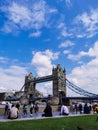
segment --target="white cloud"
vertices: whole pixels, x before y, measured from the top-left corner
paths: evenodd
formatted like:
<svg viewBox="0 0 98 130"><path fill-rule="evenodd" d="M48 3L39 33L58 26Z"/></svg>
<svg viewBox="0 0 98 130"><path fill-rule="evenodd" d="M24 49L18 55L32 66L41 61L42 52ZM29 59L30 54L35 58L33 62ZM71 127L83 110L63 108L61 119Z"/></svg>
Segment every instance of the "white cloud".
<svg viewBox="0 0 98 130"><path fill-rule="evenodd" d="M67 6L69 9L72 5L70 0L65 0Z"/></svg>
<svg viewBox="0 0 98 130"><path fill-rule="evenodd" d="M1 63L5 63L8 62L8 58L4 57L0 57L0 61Z"/></svg>
<svg viewBox="0 0 98 130"><path fill-rule="evenodd" d="M0 92L6 92L7 90L7 89L1 86L0 87Z"/></svg>
<svg viewBox="0 0 98 130"><path fill-rule="evenodd" d="M53 95L52 90L52 82L48 82L46 83L42 83L37 85L36 88L37 90L41 92L44 96L51 95Z"/></svg>
<svg viewBox="0 0 98 130"><path fill-rule="evenodd" d="M8 8L9 14L10 15L9 20L10 20L17 24L20 24L21 26L28 26L29 22L30 21L31 21L30 15L31 15L30 11L25 7L24 7L21 5L15 4L17 3L12 3L12 6ZM23 24L24 25L22 25L22 24Z"/></svg>
<svg viewBox="0 0 98 130"><path fill-rule="evenodd" d="M98 10L98 9L91 9L91 11L89 13L85 12L82 14L77 16L74 20L74 21L78 26L79 27L75 29L79 30L77 32L77 36L80 37L80 36L83 37L84 36L84 32L85 32L85 36L89 38L92 37L98 33L98 12L97 14Z"/></svg>
<svg viewBox="0 0 98 130"><path fill-rule="evenodd" d="M25 76L27 73L26 68L25 68L18 66L11 66L8 68L0 68L0 80L1 78L0 83L0 87L1 85L0 89L1 87L5 89L3 90L14 90L12 89L16 90L20 90L24 83L25 77Z"/></svg>
<svg viewBox="0 0 98 130"><path fill-rule="evenodd" d="M88 91L94 93L98 94L97 92L98 90L98 86L97 88L98 84L98 42L95 42L94 46L92 47L94 48L90 48L88 52L82 53L81 52L81 56L87 56L85 55L91 56L95 56L95 58L94 58L90 61L87 63L83 64L79 67L75 67L72 71L71 74L70 74L67 76L70 80L71 81L75 84L83 89Z"/></svg>
<svg viewBox="0 0 98 130"><path fill-rule="evenodd" d="M11 21L7 21L6 23L5 21L3 28L0 30L7 33L12 33L13 31L14 34L18 34L19 27L12 22Z"/></svg>
<svg viewBox="0 0 98 130"><path fill-rule="evenodd" d="M67 27L66 27L62 28L61 36L62 35L64 37L68 37L72 35L68 30Z"/></svg>
<svg viewBox="0 0 98 130"><path fill-rule="evenodd" d="M12 91L14 90L19 91L22 87L24 85L25 79L25 75L29 74L28 73L26 69L27 69L27 68L19 66L14 65L6 68L1 68L0 66L0 92ZM58 54L56 53L54 53L48 50L44 51L46 52L39 52L33 53L36 55L32 58L36 57L35 58L39 57L37 58L41 59L42 56L42 63L42 65L40 60L39 59L38 61L39 65L37 66L36 65L38 64L34 63L34 65L37 67L40 67L36 69L39 71L39 76L44 76L46 73L46 75L51 74L52 70L52 66L53 68L51 61L56 59L58 58ZM36 89L42 93L43 93L45 97L46 96L49 94L53 95L52 94L52 82L49 82L45 83L37 84ZM0 58L3 62L4 63L9 61L9 59L2 57L0 57ZM37 62L36 60L35 62Z"/></svg>
<svg viewBox="0 0 98 130"><path fill-rule="evenodd" d="M61 35L61 36L66 37L73 37L82 38L86 37L87 38L91 38L97 34L98 32L98 9L92 9L88 12L83 12L83 13L78 15L73 19L71 23L67 24L69 25L70 24L69 28L67 25L66 27L65 19L64 21L65 16L61 17L60 21L57 27L60 31ZM66 1L70 3L70 0Z"/></svg>
<svg viewBox="0 0 98 130"><path fill-rule="evenodd" d="M58 12L56 8L51 9L53 8L51 8L49 11L49 13L57 13Z"/></svg>
<svg viewBox="0 0 98 130"><path fill-rule="evenodd" d="M33 64L36 68L38 76L42 76L51 74L53 65L52 62L52 60L58 59L58 57L59 53L53 53L52 51L48 50L42 52L41 51L37 52L33 52L33 56L34 55L32 59L32 66Z"/></svg>
<svg viewBox="0 0 98 130"><path fill-rule="evenodd" d="M94 56L98 57L98 41L96 41L93 47L89 49L90 50L86 53L85 51L84 54L85 55L87 55L93 57Z"/></svg>
<svg viewBox="0 0 98 130"><path fill-rule="evenodd" d="M62 22L58 24L57 28L60 29L64 27L66 25Z"/></svg>
<svg viewBox="0 0 98 130"><path fill-rule="evenodd" d="M60 22L59 23L57 27L58 30L59 28L61 35L61 36L66 37L72 36L72 35L71 31L69 31L65 23L64 21L63 23L64 19L63 16L60 20L62 21Z"/></svg>
<svg viewBox="0 0 98 130"><path fill-rule="evenodd" d="M10 22L11 20L14 24L18 24L22 29L27 28L27 29L32 28L37 28L39 29L44 21L44 14L45 14L44 10L45 6L44 8L45 4L43 2L41 6L41 3L36 4L35 3L32 11L28 8L22 5L17 4L13 2L12 4L13 5L9 7L8 10L8 15L7 15Z"/></svg>
<svg viewBox="0 0 98 130"><path fill-rule="evenodd" d="M80 55L77 55L69 54L67 58L74 61L75 60L76 61L80 59Z"/></svg>
<svg viewBox="0 0 98 130"><path fill-rule="evenodd" d="M59 53L53 53L52 51L48 50L45 51L41 52L42 51L37 52L33 52L32 64L36 69L37 74L39 77L44 76L51 75L52 74L52 70L53 66L56 66L52 64L52 61L58 59ZM48 83L44 83L36 86L37 89L45 95L43 96L48 96L46 95L51 94L52 96L52 82L46 82Z"/></svg>
<svg viewBox="0 0 98 130"><path fill-rule="evenodd" d="M37 37L41 36L41 32L40 31L36 31L36 32L30 34L30 37Z"/></svg>
<svg viewBox="0 0 98 130"><path fill-rule="evenodd" d="M81 66L82 67L77 67L73 69L71 74L69 75L68 76L71 81L75 84L82 88L82 89L87 90L91 92L97 93L98 89L97 87L98 81L98 68L97 70L98 63L98 59L94 59L96 60L90 62L86 64Z"/></svg>
<svg viewBox="0 0 98 130"><path fill-rule="evenodd" d="M15 31L17 32L17 30L30 30L34 29L38 31L39 30L44 26L46 26L50 23L48 23L49 17L51 17L51 14L54 14L58 11L54 8L52 8L48 6L44 0L39 0L41 1L37 1L27 2L31 4L30 5L28 4L21 4L23 3L18 1L14 2L16 1L10 2L11 3L7 6L3 6L2 4L1 9L1 11L5 13L4 14L7 19L5 22L3 27L2 30L8 33Z"/></svg>
<svg viewBox="0 0 98 130"><path fill-rule="evenodd" d="M13 76L24 75L26 72L26 68L25 68L18 66L10 66L10 68L6 69L5 70L6 73L9 73L13 75ZM20 72L21 72L21 73L20 74Z"/></svg>
<svg viewBox="0 0 98 130"><path fill-rule="evenodd" d="M67 54L72 53L68 50L64 50L63 53L65 54Z"/></svg>
<svg viewBox="0 0 98 130"><path fill-rule="evenodd" d="M64 42L59 45L59 48L65 48L71 46L73 46L75 44L69 40L68 40Z"/></svg>
<svg viewBox="0 0 98 130"><path fill-rule="evenodd" d="M68 59L75 60L80 60L81 57L86 57L84 56L93 57L98 57L98 42L97 40L92 48L89 48L88 52L82 51L75 55L71 54L68 55Z"/></svg>

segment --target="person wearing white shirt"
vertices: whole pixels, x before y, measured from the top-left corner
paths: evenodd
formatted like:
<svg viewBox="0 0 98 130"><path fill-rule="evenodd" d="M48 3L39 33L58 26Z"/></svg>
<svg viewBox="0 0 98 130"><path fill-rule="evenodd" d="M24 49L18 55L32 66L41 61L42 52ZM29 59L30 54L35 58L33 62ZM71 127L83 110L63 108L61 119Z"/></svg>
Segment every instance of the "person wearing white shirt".
<svg viewBox="0 0 98 130"><path fill-rule="evenodd" d="M69 110L67 106L63 105L61 107L60 115L69 115Z"/></svg>
<svg viewBox="0 0 98 130"><path fill-rule="evenodd" d="M17 108L13 105L12 106L11 110L10 108L10 112L8 118L9 119L17 119L18 118L18 114L19 112Z"/></svg>

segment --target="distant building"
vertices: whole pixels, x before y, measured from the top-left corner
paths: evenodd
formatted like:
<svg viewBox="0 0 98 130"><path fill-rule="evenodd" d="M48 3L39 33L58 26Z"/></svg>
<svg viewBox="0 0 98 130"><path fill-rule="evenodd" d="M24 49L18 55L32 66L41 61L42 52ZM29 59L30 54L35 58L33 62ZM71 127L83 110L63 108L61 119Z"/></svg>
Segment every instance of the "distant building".
<svg viewBox="0 0 98 130"><path fill-rule="evenodd" d="M13 96L13 93L11 92L4 92L0 93L0 101L2 101L7 100L5 99L9 96Z"/></svg>

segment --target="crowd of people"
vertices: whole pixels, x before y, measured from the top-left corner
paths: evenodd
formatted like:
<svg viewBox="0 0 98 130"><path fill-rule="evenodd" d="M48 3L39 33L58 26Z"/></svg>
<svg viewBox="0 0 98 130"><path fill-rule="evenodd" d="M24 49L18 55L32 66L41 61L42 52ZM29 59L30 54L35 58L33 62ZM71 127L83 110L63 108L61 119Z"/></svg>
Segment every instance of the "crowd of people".
<svg viewBox="0 0 98 130"><path fill-rule="evenodd" d="M18 118L19 113L20 109L19 111L20 107L20 103L18 101L15 105L15 103L7 102L5 106L4 116L5 115L9 116L8 117L8 119L14 119ZM26 116L27 116L28 112L28 108L30 111L30 115L31 117L34 112L36 113L40 110L39 109L38 103L32 103L31 101L30 105L29 105L25 103L24 104L23 106L22 104L23 110L23 115ZM30 106L30 110L29 108Z"/></svg>
<svg viewBox="0 0 98 130"><path fill-rule="evenodd" d="M69 107L63 104L61 104L60 111L59 115L69 115L71 110L72 113L74 111L77 115L77 112L81 114L83 113L86 114L90 114L92 108L94 111L98 109L95 109L95 107L91 108L91 107L92 106L87 103L83 104L85 105L79 104L73 104ZM15 104L10 103L12 102L7 102L5 106L5 110L4 115L7 115L8 117L8 119L15 119L19 117L18 114L19 116L20 110L20 103L18 102ZM31 102L29 105L25 103L26 104L22 105L23 113L24 116L27 116L29 110L30 117L31 115L32 117L34 112L35 113L39 112L39 104L34 102ZM53 111L50 103L48 102L47 102L42 114L42 117L52 117L53 115ZM98 114L98 111L97 112Z"/></svg>
<svg viewBox="0 0 98 130"><path fill-rule="evenodd" d="M73 113L74 111L77 115L78 111L80 114L90 114L90 113L92 109L94 111L92 106L90 105L92 104L86 103L75 103L77 104L72 104L70 108Z"/></svg>

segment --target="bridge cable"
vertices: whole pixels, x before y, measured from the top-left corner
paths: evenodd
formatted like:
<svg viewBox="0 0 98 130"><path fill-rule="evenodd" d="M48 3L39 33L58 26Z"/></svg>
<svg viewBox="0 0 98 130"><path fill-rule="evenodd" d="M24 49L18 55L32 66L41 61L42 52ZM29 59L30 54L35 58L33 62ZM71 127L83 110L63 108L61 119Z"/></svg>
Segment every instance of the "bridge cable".
<svg viewBox="0 0 98 130"><path fill-rule="evenodd" d="M77 86L72 83L67 79L63 80L60 76L59 78L63 84L66 84L68 88L75 92L76 93L81 94L79 95L90 96L88 97L94 96L94 97L98 96L97 94L92 93L80 88L80 87Z"/></svg>

